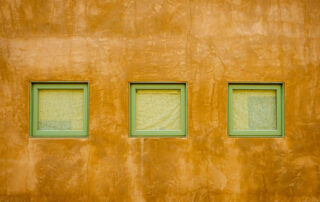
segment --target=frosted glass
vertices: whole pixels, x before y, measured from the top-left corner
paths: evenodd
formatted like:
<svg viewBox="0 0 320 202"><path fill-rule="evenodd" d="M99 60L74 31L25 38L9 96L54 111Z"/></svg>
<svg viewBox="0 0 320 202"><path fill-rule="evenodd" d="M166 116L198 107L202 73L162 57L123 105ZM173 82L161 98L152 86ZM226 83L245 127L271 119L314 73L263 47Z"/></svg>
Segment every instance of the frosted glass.
<svg viewBox="0 0 320 202"><path fill-rule="evenodd" d="M233 90L232 107L233 112L232 116L233 122L233 129L240 130L274 130L277 128L276 123L276 90L240 90L236 89L238 90Z"/></svg>
<svg viewBox="0 0 320 202"><path fill-rule="evenodd" d="M136 90L136 130L181 130L180 121L180 90L172 89L174 90Z"/></svg>
<svg viewBox="0 0 320 202"><path fill-rule="evenodd" d="M72 90L55 90L44 89L38 91L38 129L43 130L83 130L83 112L84 98L83 100L84 93L82 89Z"/></svg>

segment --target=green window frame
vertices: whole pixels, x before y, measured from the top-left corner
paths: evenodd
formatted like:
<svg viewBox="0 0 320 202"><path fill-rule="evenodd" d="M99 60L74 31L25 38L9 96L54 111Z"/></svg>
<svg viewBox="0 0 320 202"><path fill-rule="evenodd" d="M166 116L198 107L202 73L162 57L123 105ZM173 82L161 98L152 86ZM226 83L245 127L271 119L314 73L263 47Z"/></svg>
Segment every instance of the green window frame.
<svg viewBox="0 0 320 202"><path fill-rule="evenodd" d="M32 82L30 89L30 130L29 132L31 137L57 138L81 137L88 137L88 106L89 100L88 87L88 83L59 83L61 82L54 83L44 83ZM82 89L84 94L83 99L83 130L38 130L38 101L39 91L44 89L63 90L77 90Z"/></svg>
<svg viewBox="0 0 320 202"><path fill-rule="evenodd" d="M129 86L129 137L186 137L187 135L187 83L130 83ZM181 130L137 130L136 127L136 91L141 89L150 90L163 90L176 89L180 90L180 122Z"/></svg>
<svg viewBox="0 0 320 202"><path fill-rule="evenodd" d="M231 137L284 137L284 87L283 83L228 83L228 135ZM275 90L276 92L276 130L237 130L233 129L233 94L233 90Z"/></svg>

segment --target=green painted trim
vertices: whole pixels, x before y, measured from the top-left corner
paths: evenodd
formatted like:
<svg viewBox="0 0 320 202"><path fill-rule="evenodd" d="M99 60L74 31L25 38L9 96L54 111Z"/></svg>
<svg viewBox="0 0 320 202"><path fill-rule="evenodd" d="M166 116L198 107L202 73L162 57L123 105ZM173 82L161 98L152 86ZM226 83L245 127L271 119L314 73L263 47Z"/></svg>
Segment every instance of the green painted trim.
<svg viewBox="0 0 320 202"><path fill-rule="evenodd" d="M32 127L33 129L32 125L33 111L33 100L32 85L33 85L30 81L29 88L29 137L32 137Z"/></svg>
<svg viewBox="0 0 320 202"><path fill-rule="evenodd" d="M55 83L52 82L48 83L40 82L42 83L36 83L32 82L30 85L30 128L29 133L30 131L30 137L34 137L57 138L81 137L87 137L88 135L89 121L88 116L89 118L89 106L88 108L89 100L89 94L88 87L89 89L88 83L78 82L80 83L63 83L59 82ZM83 118L84 116L83 123L84 129L82 130L38 130L37 126L38 118L38 93L39 89L82 89L84 93Z"/></svg>
<svg viewBox="0 0 320 202"><path fill-rule="evenodd" d="M228 83L228 89L227 87L228 95L227 102L228 100L227 109L228 135L231 137L261 137L265 138L272 137L284 137L284 87L283 83L245 83ZM233 124L232 115L233 113L232 109L232 105L233 95L231 91L235 89L245 89L243 90L252 89L257 90L261 89L270 90L276 90L277 113L277 130L233 130Z"/></svg>
<svg viewBox="0 0 320 202"><path fill-rule="evenodd" d="M184 106L185 112L185 137L189 136L188 135L188 120L189 122L188 115L188 90L187 92L188 87L188 83L186 83L188 82L184 83L185 87L185 108Z"/></svg>
<svg viewBox="0 0 320 202"><path fill-rule="evenodd" d="M129 83L129 137L186 137L187 135L187 83L153 83ZM136 116L135 118L136 110L135 108L136 104L136 89L180 89L181 93L180 94L180 104L181 102L180 111L180 120L181 130L168 130L164 131L156 130L136 130Z"/></svg>
<svg viewBox="0 0 320 202"><path fill-rule="evenodd" d="M135 82L129 82L129 87L131 83L132 84L186 84L187 86L187 82L183 81L182 82L178 81L140 81L142 82L138 81L133 81Z"/></svg>
<svg viewBox="0 0 320 202"><path fill-rule="evenodd" d="M281 116L281 121L282 121L281 123L282 129L281 133L282 131L282 137L286 136L285 135L285 85L283 82L281 85L281 100L282 106L281 104L282 109Z"/></svg>

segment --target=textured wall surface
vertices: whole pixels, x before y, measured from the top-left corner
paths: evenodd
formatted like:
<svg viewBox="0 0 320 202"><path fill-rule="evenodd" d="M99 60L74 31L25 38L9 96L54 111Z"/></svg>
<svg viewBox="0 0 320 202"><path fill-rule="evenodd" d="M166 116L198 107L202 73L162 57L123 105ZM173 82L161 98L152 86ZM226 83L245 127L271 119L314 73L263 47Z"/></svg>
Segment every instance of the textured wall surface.
<svg viewBox="0 0 320 202"><path fill-rule="evenodd" d="M245 201L320 201L320 0L314 0L130 0L0 0L0 201ZM29 81L89 81L89 137L85 139L55 139L29 138ZM128 85L129 81L173 81L188 82L188 138L158 139L128 138ZM233 81L285 82L285 138L227 138L227 82Z"/></svg>

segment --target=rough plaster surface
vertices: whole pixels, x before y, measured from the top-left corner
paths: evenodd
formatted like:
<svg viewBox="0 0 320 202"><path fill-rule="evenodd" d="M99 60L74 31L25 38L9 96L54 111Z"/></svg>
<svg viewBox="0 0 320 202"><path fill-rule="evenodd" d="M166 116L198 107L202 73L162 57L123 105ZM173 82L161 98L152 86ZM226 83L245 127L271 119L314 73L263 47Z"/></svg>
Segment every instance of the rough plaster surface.
<svg viewBox="0 0 320 202"><path fill-rule="evenodd" d="M30 0L0 0L0 201L249 201L320 201L320 0L229 0L223 1L201 0L108 0L79 0L75 1L48 0L44 1ZM29 81L89 81L89 139L53 139L29 138ZM128 138L128 85L129 81L188 81L188 138L153 139ZM250 139L227 138L227 82L233 81L285 82L285 138Z"/></svg>

